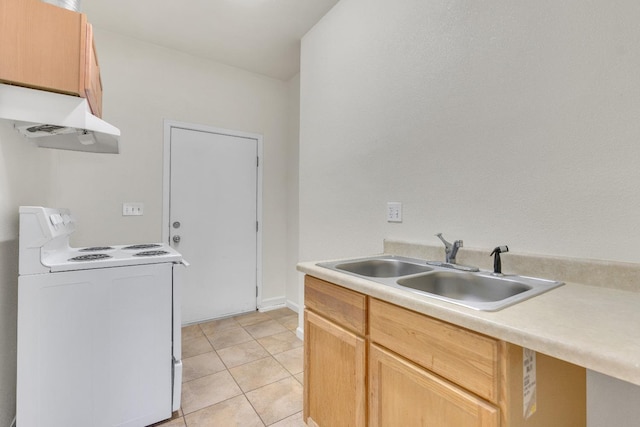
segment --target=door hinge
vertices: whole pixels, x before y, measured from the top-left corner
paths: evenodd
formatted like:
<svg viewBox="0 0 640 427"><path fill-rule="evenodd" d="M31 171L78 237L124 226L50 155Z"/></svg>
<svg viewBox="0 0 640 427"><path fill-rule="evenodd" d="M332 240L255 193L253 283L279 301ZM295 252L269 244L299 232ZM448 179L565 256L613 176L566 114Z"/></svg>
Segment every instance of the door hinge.
<svg viewBox="0 0 640 427"><path fill-rule="evenodd" d="M256 221L256 232L260 231L259 230L259 223L260 222Z"/></svg>
<svg viewBox="0 0 640 427"><path fill-rule="evenodd" d="M257 161L256 166L259 167L259 157L257 157Z"/></svg>
<svg viewBox="0 0 640 427"><path fill-rule="evenodd" d="M256 297L258 297L258 288L256 285Z"/></svg>

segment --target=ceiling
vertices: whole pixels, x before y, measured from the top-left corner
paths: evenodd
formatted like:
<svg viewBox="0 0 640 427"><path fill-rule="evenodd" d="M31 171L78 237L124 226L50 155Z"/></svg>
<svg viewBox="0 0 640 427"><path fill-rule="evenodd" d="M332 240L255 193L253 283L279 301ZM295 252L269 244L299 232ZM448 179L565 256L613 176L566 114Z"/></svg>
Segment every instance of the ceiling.
<svg viewBox="0 0 640 427"><path fill-rule="evenodd" d="M95 27L118 33L151 43L178 50L285 81L299 73L300 40L339 0L188 0L172 1L142 0L82 0L81 11L87 14L89 20Z"/></svg>

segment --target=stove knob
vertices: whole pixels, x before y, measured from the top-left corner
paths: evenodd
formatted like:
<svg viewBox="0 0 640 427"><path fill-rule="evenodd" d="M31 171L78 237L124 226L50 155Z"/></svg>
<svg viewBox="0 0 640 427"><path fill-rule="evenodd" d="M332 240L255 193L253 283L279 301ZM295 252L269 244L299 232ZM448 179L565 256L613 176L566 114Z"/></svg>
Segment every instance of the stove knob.
<svg viewBox="0 0 640 427"><path fill-rule="evenodd" d="M59 224L63 223L63 219L61 215L59 214L54 214L50 215L50 221L54 228L57 229Z"/></svg>
<svg viewBox="0 0 640 427"><path fill-rule="evenodd" d="M174 235L172 239L174 243L179 243L181 239L182 238L178 235Z"/></svg>

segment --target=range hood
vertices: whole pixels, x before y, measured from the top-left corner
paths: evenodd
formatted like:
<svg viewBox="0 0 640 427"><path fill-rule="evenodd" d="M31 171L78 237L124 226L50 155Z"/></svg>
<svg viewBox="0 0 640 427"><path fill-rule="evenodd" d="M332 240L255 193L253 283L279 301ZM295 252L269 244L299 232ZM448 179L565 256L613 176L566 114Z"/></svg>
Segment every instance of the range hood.
<svg viewBox="0 0 640 427"><path fill-rule="evenodd" d="M88 102L83 98L5 84L0 84L0 119L12 121L16 130L40 147L77 151L119 154L119 142L120 130L112 125L91 114Z"/></svg>

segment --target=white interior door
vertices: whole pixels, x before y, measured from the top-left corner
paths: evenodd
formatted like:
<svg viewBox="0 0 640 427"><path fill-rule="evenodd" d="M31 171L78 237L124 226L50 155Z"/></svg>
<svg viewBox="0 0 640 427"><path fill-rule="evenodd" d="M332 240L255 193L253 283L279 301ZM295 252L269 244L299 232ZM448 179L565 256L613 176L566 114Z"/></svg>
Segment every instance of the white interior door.
<svg viewBox="0 0 640 427"><path fill-rule="evenodd" d="M208 131L170 127L170 158L169 235L170 243L190 264L185 273L182 300L182 324L255 310L257 305L258 209L258 141L254 138L230 135Z"/></svg>

